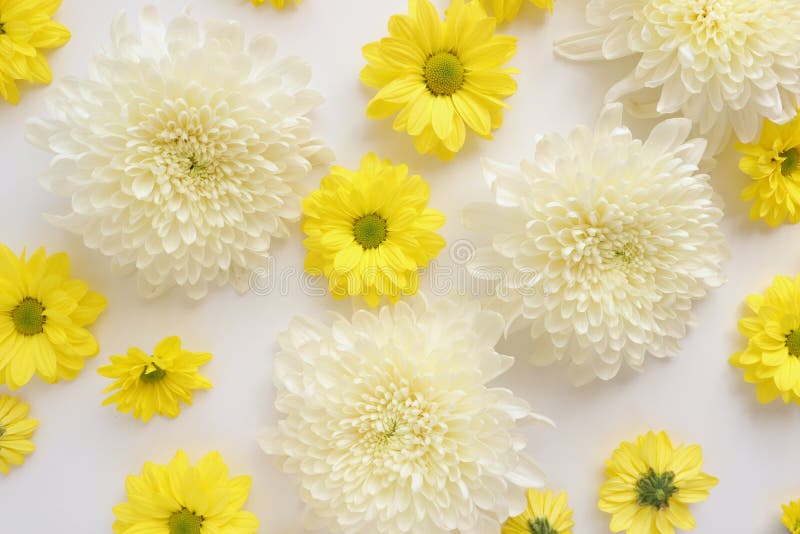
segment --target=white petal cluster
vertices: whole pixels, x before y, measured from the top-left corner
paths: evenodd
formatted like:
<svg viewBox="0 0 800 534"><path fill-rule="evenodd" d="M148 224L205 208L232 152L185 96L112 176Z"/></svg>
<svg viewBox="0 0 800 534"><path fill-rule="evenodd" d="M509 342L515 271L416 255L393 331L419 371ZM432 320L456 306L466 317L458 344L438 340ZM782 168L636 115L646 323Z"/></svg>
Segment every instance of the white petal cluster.
<svg viewBox="0 0 800 534"><path fill-rule="evenodd" d="M557 51L570 58L592 60L604 59L608 60L637 55L638 63L633 71L609 91L608 102L624 99L633 112L643 115L679 113L695 122L695 133L709 138L709 152L716 153L725 147L732 129L742 142L751 142L758 137L764 118L782 124L794 117L800 88L800 11L797 0L590 0L587 5L587 20L596 28L589 32L556 42Z"/></svg>
<svg viewBox="0 0 800 534"><path fill-rule="evenodd" d="M498 313L482 310L479 303L452 296L428 303L422 296L374 311L359 310L350 319L335 316L332 326L297 316L279 339L281 350L275 357L274 380L277 390L276 408L284 415L277 428L268 430L260 442L266 453L280 456L282 470L296 475L315 526L348 533L498 533L501 522L525 509L524 487L542 487L541 471L522 453L526 440L517 432L521 424L545 420L532 413L527 403L505 389L488 387L486 383L506 371L514 360L493 350L505 327Z"/></svg>
<svg viewBox="0 0 800 534"><path fill-rule="evenodd" d="M90 66L90 80L69 79L50 95L50 118L30 121L26 135L30 142L55 154L42 183L49 190L71 198L71 211L64 216L50 218L57 224L83 236L86 245L112 257L114 266L125 271L138 270L140 293L153 297L177 284L193 298L205 296L209 284L223 285L229 282L239 291L246 291L251 270L266 263L272 238L288 236L287 224L299 219L302 204L297 182L308 175L313 166L331 160L331 152L318 140L311 138L308 113L322 101L321 95L305 88L310 78L310 67L300 58L274 60L276 44L272 38L260 35L247 43L240 23L212 20L201 26L186 14L175 18L165 29L154 8L144 8L141 18L141 38L130 30L124 13L113 21L111 46L97 54Z"/></svg>
<svg viewBox="0 0 800 534"><path fill-rule="evenodd" d="M706 176L697 169L707 144L703 139L688 139L692 123L686 119L668 119L657 126L645 142L634 139L629 129L621 125L622 105L616 104L606 107L595 130L579 126L565 138L551 134L538 141L533 159L514 167L486 161L483 167L496 201L468 206L464 213L466 227L492 236L492 246L480 248L468 267L474 276L494 281L492 304L511 322L527 325L535 341L532 352L534 362L543 366L562 359L570 363L575 384L586 383L596 377L607 380L616 376L623 362L640 371L647 353L659 358L674 354L690 320L693 301L704 296L708 288L723 283L720 266L729 251L718 226L723 213Z"/></svg>

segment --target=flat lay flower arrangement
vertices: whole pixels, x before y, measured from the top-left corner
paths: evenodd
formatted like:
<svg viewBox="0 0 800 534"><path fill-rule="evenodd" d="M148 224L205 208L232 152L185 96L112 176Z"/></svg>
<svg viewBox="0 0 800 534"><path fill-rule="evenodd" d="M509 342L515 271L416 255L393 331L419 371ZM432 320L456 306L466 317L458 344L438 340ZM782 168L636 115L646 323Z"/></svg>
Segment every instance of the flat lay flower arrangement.
<svg viewBox="0 0 800 534"><path fill-rule="evenodd" d="M187 6L89 0L0 0L0 106L4 170L0 250L0 498L4 529L20 533L215 534L285 533L498 534L800 532L800 489L794 444L800 442L800 257L796 248L800 201L800 9L795 0L347 0L199 0Z"/></svg>

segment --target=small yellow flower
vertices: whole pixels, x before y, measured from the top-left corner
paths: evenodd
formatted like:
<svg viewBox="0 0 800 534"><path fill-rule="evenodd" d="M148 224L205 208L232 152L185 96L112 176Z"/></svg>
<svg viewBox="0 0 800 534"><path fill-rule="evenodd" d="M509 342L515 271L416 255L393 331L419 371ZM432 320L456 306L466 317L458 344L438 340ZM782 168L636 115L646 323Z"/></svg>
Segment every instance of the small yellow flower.
<svg viewBox="0 0 800 534"><path fill-rule="evenodd" d="M26 418L29 412L29 406L16 398L6 395L0 395L0 473L9 474L11 466L18 466L23 464L25 456L34 451L35 447L30 439L38 425L38 420Z"/></svg>
<svg viewBox="0 0 800 534"><path fill-rule="evenodd" d="M307 273L329 277L329 289L334 297L340 299L350 295L362 295L371 306L376 306L384 294L394 303L402 294L408 295L416 293L418 288L418 269L427 265L445 246L445 240L434 232L446 222L441 212L427 207L430 193L428 184L418 175L409 176L406 165L393 166L389 160L381 161L374 153L363 157L359 171L353 171L340 167L333 167L330 175L323 179L320 188L303 201L303 230L308 237L304 241L307 251L305 266Z"/></svg>
<svg viewBox="0 0 800 534"><path fill-rule="evenodd" d="M68 256L62 252L47 257L44 248L40 248L28 260L24 251L19 258L4 245L0 245L0 384L6 384L14 390L28 383L34 374L49 383L76 378L83 366L85 359L96 355L99 350L97 342L86 327L93 323L106 306L106 299L98 293L89 290L86 282L70 278L70 264Z"/></svg>
<svg viewBox="0 0 800 534"><path fill-rule="evenodd" d="M777 276L763 295L753 294L747 297L746 302L753 315L741 319L738 324L740 333L748 339L747 348L732 355L729 360L731 365L744 370L744 377L747 382L755 384L757 397L761 403L769 403L780 397L785 403L794 402L800 405L800 277L794 280L785 276Z"/></svg>
<svg viewBox="0 0 800 534"><path fill-rule="evenodd" d="M791 534L800 534L800 500L794 501L782 506L783 512L782 521Z"/></svg>
<svg viewBox="0 0 800 534"><path fill-rule="evenodd" d="M612 532L626 531L630 534L674 534L676 528L689 531L695 528L695 522L687 504L701 502L708 498L709 490L718 484L718 479L702 472L702 452L700 446L674 446L665 432L655 433L651 431L639 437L635 443L623 442L606 463L606 482L600 487L599 509L612 515L610 526Z"/></svg>
<svg viewBox="0 0 800 534"><path fill-rule="evenodd" d="M283 9L289 2L290 4L292 0L270 0L271 4L278 9ZM253 5L258 6L264 4L267 0L251 0ZM293 0L296 5L299 4L302 0Z"/></svg>
<svg viewBox="0 0 800 534"><path fill-rule="evenodd" d="M519 12L524 0L482 0L487 9L492 8L495 17L498 23L501 23L512 20L517 16ZM530 0L531 3L540 8L545 8L552 12L554 0Z"/></svg>
<svg viewBox="0 0 800 534"><path fill-rule="evenodd" d="M257 517L249 512L241 510L247 500L251 486L250 476L241 476L230 478L228 468L218 451L208 454L192 467L184 451L179 451L167 466L146 463L141 476L129 475L126 480L127 502L116 505L113 509L116 519L112 527L115 534L151 533L156 534L254 534L260 525Z"/></svg>
<svg viewBox="0 0 800 534"><path fill-rule="evenodd" d="M447 12L447 21L442 21L430 0L409 0L409 15L394 15L389 22L390 37L365 45L362 52L368 63L361 72L362 83L380 90L367 106L367 117L379 119L398 113L393 126L396 131L407 131L414 139L415 146L420 153L433 153L448 161L463 147L467 126L486 139L491 139L491 131L502 126L504 99L516 92L517 84L510 74L517 74L517 70L503 67L517 52L516 38L494 35L496 20L487 16L482 4L476 1L453 0Z"/></svg>
<svg viewBox="0 0 800 534"><path fill-rule="evenodd" d="M798 117L784 125L778 125L770 121L765 122L760 140L753 144L737 144L737 149L744 154L739 163L740 169L751 177L753 182L742 191L742 200L755 200L750 212L751 220L763 219L771 226L778 226L787 219L793 224L800 222L800 114Z"/></svg>
<svg viewBox="0 0 800 534"><path fill-rule="evenodd" d="M134 417L147 422L156 414L172 418L178 417L180 410L179 400L188 405L192 405L192 389L209 389L213 386L210 381L198 373L198 369L212 358L211 354L202 352L194 353L182 349L180 338L173 336L162 340L155 348L152 357L136 347L129 348L127 355L116 355L111 357L111 364L98 369L99 374L115 380L102 393L115 392L104 400L103 405L117 403L117 410L123 413L133 412Z"/></svg>
<svg viewBox="0 0 800 534"><path fill-rule="evenodd" d="M567 507L567 496L563 492L555 496L550 490L543 492L530 488L527 492L528 507L522 514L508 519L502 527L501 534L571 534L571 529L574 525L572 518L572 510Z"/></svg>
<svg viewBox="0 0 800 534"><path fill-rule="evenodd" d="M0 0L0 96L12 104L18 104L20 96L16 81L23 80L34 83L51 83L52 73L42 50L63 46L70 38L70 33L67 28L51 19L60 5L61 0Z"/></svg>

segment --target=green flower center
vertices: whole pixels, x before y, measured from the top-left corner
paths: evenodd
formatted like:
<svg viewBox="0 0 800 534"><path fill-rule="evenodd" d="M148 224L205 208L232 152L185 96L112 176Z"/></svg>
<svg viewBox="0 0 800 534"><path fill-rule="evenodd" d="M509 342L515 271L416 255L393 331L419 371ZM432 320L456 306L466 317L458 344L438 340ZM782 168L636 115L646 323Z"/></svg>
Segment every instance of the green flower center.
<svg viewBox="0 0 800 534"><path fill-rule="evenodd" d="M796 357L800 357L800 329L792 330L786 337L785 344L788 350L789 354Z"/></svg>
<svg viewBox="0 0 800 534"><path fill-rule="evenodd" d="M428 89L435 95L452 95L464 84L464 67L458 57L451 53L447 52L441 52L429 57L425 65L425 78Z"/></svg>
<svg viewBox="0 0 800 534"><path fill-rule="evenodd" d="M197 515L185 508L177 512L172 514L169 519L168 525L170 534L200 534L203 521L203 517Z"/></svg>
<svg viewBox="0 0 800 534"><path fill-rule="evenodd" d="M674 472L666 472L661 474L657 474L651 469L648 473L644 475L637 481L636 488L638 493L638 497L637 501L640 506L652 506L659 510L669 506L669 500L679 489L673 484L675 477Z"/></svg>
<svg viewBox="0 0 800 534"><path fill-rule="evenodd" d="M781 171L784 176L789 177L794 171L798 169L798 163L800 163L800 151L796 148L792 148L779 154L780 157L784 159L781 165Z"/></svg>
<svg viewBox="0 0 800 534"><path fill-rule="evenodd" d="M43 332L43 326L45 322L45 318L43 314L45 310L41 302L34 298L30 297L25 297L15 309L11 313L12 318L15 328L20 334L28 336L39 334Z"/></svg>
<svg viewBox="0 0 800 534"><path fill-rule="evenodd" d="M528 521L528 527L531 534L559 534L550 524L548 519L544 517L537 517Z"/></svg>
<svg viewBox="0 0 800 534"><path fill-rule="evenodd" d="M149 363L145 368L142 373L140 377L141 380L146 383L155 383L165 378L167 372L154 363Z"/></svg>
<svg viewBox="0 0 800 534"><path fill-rule="evenodd" d="M0 426L0 439L6 433L6 429L4 427Z"/></svg>
<svg viewBox="0 0 800 534"><path fill-rule="evenodd" d="M354 237L357 243L365 249L373 249L378 247L387 238L387 221L379 215L373 214L366 215L355 221L353 227Z"/></svg>

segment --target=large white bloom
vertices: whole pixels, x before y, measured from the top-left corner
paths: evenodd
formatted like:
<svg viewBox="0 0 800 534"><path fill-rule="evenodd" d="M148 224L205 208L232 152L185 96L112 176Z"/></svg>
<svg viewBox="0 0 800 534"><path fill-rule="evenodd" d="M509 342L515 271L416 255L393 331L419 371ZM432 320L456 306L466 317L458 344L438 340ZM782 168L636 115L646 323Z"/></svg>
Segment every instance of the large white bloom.
<svg viewBox="0 0 800 534"><path fill-rule="evenodd" d="M800 11L797 0L590 0L587 6L587 20L597 29L556 42L557 51L567 57L586 60L613 59L637 55L638 63L635 69L608 92L607 101L626 100L631 112L643 115L680 113L695 122L695 133L709 138L709 151L716 154L727 143L732 127L741 141L750 142L756 139L765 117L777 123L788 122L795 114L796 101L800 93Z"/></svg>
<svg viewBox="0 0 800 534"><path fill-rule="evenodd" d="M504 323L499 314L481 310L479 303L459 298L444 298L428 304L423 296L375 311L358 310L350 320L336 316L331 326L298 316L279 338L281 350L274 359L274 379L277 389L276 408L284 415L277 428L267 431L261 442L266 453L280 455L282 469L298 476L303 496L318 526L349 533L476 533L499 532L501 522L525 509L524 487L542 487L541 471L522 453L526 441L517 432L519 425L544 419L532 413L527 403L505 389L488 387L486 383L506 371L514 360L493 350L503 331Z"/></svg>
<svg viewBox="0 0 800 534"><path fill-rule="evenodd" d="M511 322L528 325L535 341L532 348L534 363L545 365L566 358L571 364L576 385L595 378L613 379L624 362L638 371L643 365L646 352L658 357L673 355L686 331L693 301L704 296L708 288L723 283L720 264L727 254L727 247L718 226L723 214L707 176L697 171L707 143L701 139L688 139L692 123L686 119L668 119L657 126L645 142L633 139L630 130L621 124L622 106L614 103L604 110L594 132L586 127L578 127L565 139L558 135L547 135L537 143L534 157L517 168L485 160L484 169L496 202L471 205L463 212L466 227L492 235L492 246L479 249L468 269L479 278L494 280L493 305Z"/></svg>
<svg viewBox="0 0 800 534"><path fill-rule="evenodd" d="M306 115L323 100L318 93L305 89L310 77L310 67L298 57L274 61L276 43L271 37L259 36L246 43L240 23L212 20L201 26L187 15L178 16L165 29L153 7L142 10L140 38L130 31L124 13L114 19L111 47L97 54L90 66L91 80L68 79L49 97L50 119L30 121L26 137L34 144L56 155L41 182L48 190L71 197L71 213L50 220L82 236L86 245L112 257L115 267L138 271L141 294L152 297L175 285L184 287L189 295L198 299L206 294L208 283L231 283L240 291L246 291L251 269L266 262L272 237L288 236L287 222L296 221L302 212L298 181L307 176L313 165L329 161L331 152L310 135L310 122Z"/></svg>

